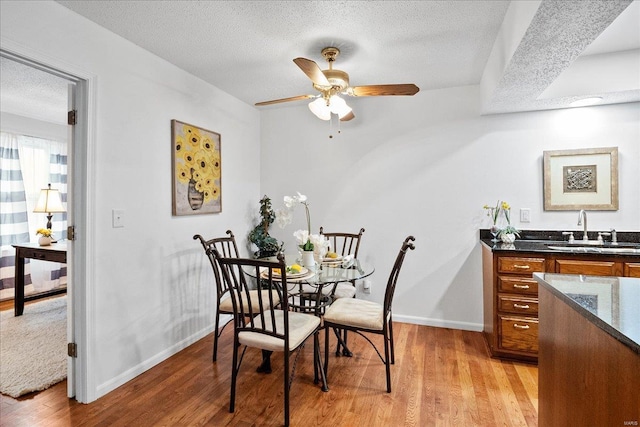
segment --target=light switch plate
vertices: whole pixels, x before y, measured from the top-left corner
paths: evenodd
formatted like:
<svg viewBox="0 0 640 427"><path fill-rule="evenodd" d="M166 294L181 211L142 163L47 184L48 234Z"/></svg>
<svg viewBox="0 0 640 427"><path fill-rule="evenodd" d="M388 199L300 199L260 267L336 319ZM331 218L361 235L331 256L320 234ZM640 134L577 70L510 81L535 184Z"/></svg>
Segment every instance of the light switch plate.
<svg viewBox="0 0 640 427"><path fill-rule="evenodd" d="M115 228L120 228L124 227L124 217L125 211L120 209L113 209L112 212L112 227Z"/></svg>
<svg viewBox="0 0 640 427"><path fill-rule="evenodd" d="M530 214L530 208L521 208L520 211L520 222L523 223L529 223L531 219Z"/></svg>

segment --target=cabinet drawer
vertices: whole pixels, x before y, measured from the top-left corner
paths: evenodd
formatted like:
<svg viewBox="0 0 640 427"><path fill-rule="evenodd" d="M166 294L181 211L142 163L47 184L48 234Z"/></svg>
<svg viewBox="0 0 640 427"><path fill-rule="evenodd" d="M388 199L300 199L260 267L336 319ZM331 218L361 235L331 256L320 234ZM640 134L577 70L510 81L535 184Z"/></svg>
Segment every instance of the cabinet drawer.
<svg viewBox="0 0 640 427"><path fill-rule="evenodd" d="M545 258L505 257L498 257L498 272L505 273L511 273L531 275L534 272L545 272Z"/></svg>
<svg viewBox="0 0 640 427"><path fill-rule="evenodd" d="M610 276L620 276L622 272L617 263L612 261L588 261L568 259L555 259L555 272L562 274L580 274L587 275Z"/></svg>
<svg viewBox="0 0 640 427"><path fill-rule="evenodd" d="M520 318L499 316L501 333L499 340L499 346L506 350L519 351L524 352L537 353L538 349L538 323L537 319L531 318Z"/></svg>
<svg viewBox="0 0 640 427"><path fill-rule="evenodd" d="M537 316L538 312L538 300L531 298L516 298L499 294L498 299L498 310L502 312L511 313L529 316Z"/></svg>
<svg viewBox="0 0 640 427"><path fill-rule="evenodd" d="M537 296L538 294L538 284L536 280L532 278L512 276L498 276L498 291L503 292Z"/></svg>
<svg viewBox="0 0 640 427"><path fill-rule="evenodd" d="M640 278L640 263L626 263L625 262L623 275L626 277L631 277Z"/></svg>

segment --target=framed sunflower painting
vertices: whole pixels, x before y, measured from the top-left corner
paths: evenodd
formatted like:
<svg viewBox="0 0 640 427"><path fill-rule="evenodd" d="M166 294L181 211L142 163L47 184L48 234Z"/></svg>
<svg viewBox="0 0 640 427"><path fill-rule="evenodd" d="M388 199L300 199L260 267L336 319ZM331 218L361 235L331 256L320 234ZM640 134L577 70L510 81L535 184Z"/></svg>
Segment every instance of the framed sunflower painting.
<svg viewBox="0 0 640 427"><path fill-rule="evenodd" d="M174 216L216 213L222 212L221 199L221 136L217 133L172 119L172 163L173 167L172 180L172 212Z"/></svg>

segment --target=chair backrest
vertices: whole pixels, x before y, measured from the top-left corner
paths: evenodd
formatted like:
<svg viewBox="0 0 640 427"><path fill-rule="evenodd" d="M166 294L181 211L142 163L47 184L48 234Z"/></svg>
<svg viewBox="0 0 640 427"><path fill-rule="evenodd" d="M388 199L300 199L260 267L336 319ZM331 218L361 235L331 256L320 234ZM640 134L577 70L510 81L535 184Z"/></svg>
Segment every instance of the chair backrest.
<svg viewBox="0 0 640 427"><path fill-rule="evenodd" d="M408 236L404 241L400 250L397 256L389 277L386 288L385 293L384 307L385 317L387 317L391 310L392 302L398 278L406 254L408 249L414 250L416 246L410 241L415 241L414 236Z"/></svg>
<svg viewBox="0 0 640 427"><path fill-rule="evenodd" d="M331 245L332 251L341 256L352 255L357 259L361 238L366 229L361 228L359 232L355 234L354 233L332 232L325 232L322 226L320 229L320 234L328 238Z"/></svg>
<svg viewBox="0 0 640 427"><path fill-rule="evenodd" d="M286 287L286 266L283 254L278 255L278 261L270 261L259 259L224 257L215 248L208 251L213 253L220 267L221 275L227 287L235 289L231 294L235 314L245 320L237 325L238 331L248 331L271 336L285 340L288 346L288 297L282 293ZM255 288L256 280L259 285L258 293Z"/></svg>
<svg viewBox="0 0 640 427"><path fill-rule="evenodd" d="M217 295L218 301L228 290L228 288L220 276L220 272L212 250L217 249L221 256L228 257L239 258L239 254L234 235L230 229L226 231L227 236L205 240L201 235L197 234L193 236L193 240L199 240L207 254L213 270L217 289Z"/></svg>

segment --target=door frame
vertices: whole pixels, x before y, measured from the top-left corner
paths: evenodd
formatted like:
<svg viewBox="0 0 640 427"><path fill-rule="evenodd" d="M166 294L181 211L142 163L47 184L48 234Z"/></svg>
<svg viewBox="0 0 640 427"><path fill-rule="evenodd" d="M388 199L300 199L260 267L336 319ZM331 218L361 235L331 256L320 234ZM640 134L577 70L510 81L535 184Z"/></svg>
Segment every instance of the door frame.
<svg viewBox="0 0 640 427"><path fill-rule="evenodd" d="M68 272L70 285L69 293L67 339L77 344L77 357L69 362L73 370L67 394L82 403L88 403L96 399L95 366L95 314L94 300L95 254L93 233L95 228L95 145L97 76L72 64L39 51L34 50L12 41L0 37L0 55L66 79L75 83L76 87L74 103L77 110L77 124L73 128L73 137L70 152L71 168L67 206L68 216L68 226L74 226L76 238L67 245Z"/></svg>

